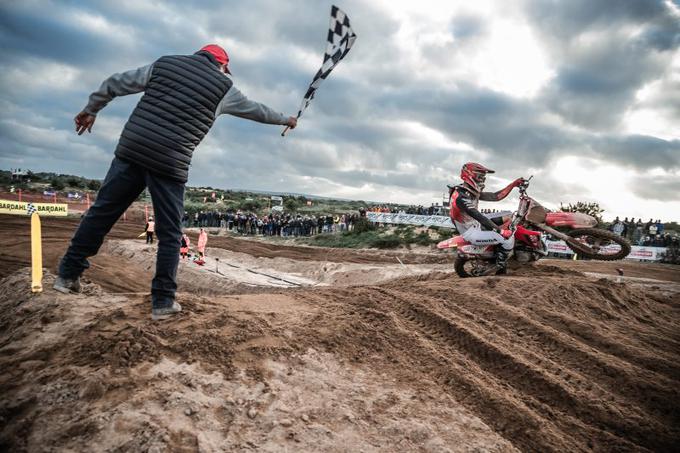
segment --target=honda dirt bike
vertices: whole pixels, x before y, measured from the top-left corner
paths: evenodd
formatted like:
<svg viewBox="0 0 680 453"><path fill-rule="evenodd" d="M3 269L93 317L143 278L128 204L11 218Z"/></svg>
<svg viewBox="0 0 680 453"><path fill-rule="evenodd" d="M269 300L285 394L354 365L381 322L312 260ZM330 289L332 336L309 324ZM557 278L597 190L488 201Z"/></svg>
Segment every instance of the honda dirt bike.
<svg viewBox="0 0 680 453"><path fill-rule="evenodd" d="M519 186L520 197L518 210L503 223L503 228L511 231L515 238L515 244L511 259L521 264L537 261L548 254L546 235L563 240L570 249L580 256L597 260L611 261L622 259L630 253L631 249L630 243L624 238L606 230L595 228L597 220L590 215L572 212L550 212L527 194L530 178ZM457 274L461 277L475 277L495 274L500 270L496 264L494 245L474 245L468 242L461 236L456 236L437 245L439 249L458 249L454 266ZM560 231L555 227L562 227L568 231Z"/></svg>

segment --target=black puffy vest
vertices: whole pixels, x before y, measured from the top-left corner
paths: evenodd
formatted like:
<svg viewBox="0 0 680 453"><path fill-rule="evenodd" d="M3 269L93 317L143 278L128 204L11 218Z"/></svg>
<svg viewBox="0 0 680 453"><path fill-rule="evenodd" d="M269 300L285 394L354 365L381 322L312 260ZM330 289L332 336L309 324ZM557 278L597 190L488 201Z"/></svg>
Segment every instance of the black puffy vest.
<svg viewBox="0 0 680 453"><path fill-rule="evenodd" d="M204 51L193 55L160 57L153 65L151 75L144 94L131 115L123 130L115 153L117 157L139 165L158 175L183 183L187 181L189 168L193 152L213 125L217 106L233 84L219 69L219 65L213 57Z"/></svg>

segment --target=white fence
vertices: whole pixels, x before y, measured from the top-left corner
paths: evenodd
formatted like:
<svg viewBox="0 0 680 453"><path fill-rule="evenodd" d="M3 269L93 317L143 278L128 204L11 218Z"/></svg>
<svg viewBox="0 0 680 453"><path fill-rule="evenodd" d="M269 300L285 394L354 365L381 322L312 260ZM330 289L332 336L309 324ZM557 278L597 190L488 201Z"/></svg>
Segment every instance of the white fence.
<svg viewBox="0 0 680 453"><path fill-rule="evenodd" d="M430 216L426 215L404 214L383 213L377 212L367 212L366 216L369 221L377 223L394 224L401 224L425 226L429 227L433 226L449 228L454 228L450 218L447 216Z"/></svg>

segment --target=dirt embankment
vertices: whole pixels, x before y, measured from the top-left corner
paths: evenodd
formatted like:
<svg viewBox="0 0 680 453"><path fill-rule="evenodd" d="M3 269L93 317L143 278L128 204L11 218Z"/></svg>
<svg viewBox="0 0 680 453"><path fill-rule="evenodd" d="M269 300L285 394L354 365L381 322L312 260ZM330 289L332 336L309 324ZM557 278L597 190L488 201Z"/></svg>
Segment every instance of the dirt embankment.
<svg viewBox="0 0 680 453"><path fill-rule="evenodd" d="M15 273L0 283L0 387L1 447L15 451L36 451L47 445L58 450L82 450L97 444L104 450L171 451L289 450L302 451L514 451L673 451L680 439L680 298L625 284L588 278L576 272L544 267L539 278L530 275L464 280L438 273L362 286L276 290L261 294L202 297L180 293L185 311L173 322L150 323L148 297L110 295L91 283L83 296L64 296L49 290L35 298L27 294L28 272Z"/></svg>
<svg viewBox="0 0 680 453"><path fill-rule="evenodd" d="M210 235L207 246L226 250L245 253L258 258L275 258L280 257L303 261L337 262L362 264L375 263L395 264L400 261L405 264L431 264L452 262L452 257L442 253L414 253L407 251L396 251L351 249L282 245L271 242Z"/></svg>
<svg viewBox="0 0 680 453"><path fill-rule="evenodd" d="M11 239L0 256L0 451L86 451L94 445L104 451L517 451L673 451L680 443L680 310L679 271L676 267L646 264L549 261L512 270L510 276L460 280L439 263L415 264L432 256L398 252L405 265L397 264L394 253L279 246L250 240L209 237L209 267L186 262L180 266L180 300L185 311L171 322L151 323L148 292L155 248L131 240L143 230L138 224L118 224L87 272L83 295L62 295L51 290L52 276L47 275L42 295L30 296L28 271L30 244L27 218L1 216L0 233ZM77 219L43 219L45 266L54 269L77 224ZM664 285L632 280L628 283L590 277L582 272L614 275L623 267L625 276L665 280ZM305 284L276 288L283 280Z"/></svg>

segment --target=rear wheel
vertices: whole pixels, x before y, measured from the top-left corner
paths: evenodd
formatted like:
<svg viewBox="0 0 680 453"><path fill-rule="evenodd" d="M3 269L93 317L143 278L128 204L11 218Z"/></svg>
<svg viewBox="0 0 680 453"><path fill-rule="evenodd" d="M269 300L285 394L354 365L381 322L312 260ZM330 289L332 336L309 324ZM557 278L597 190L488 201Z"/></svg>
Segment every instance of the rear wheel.
<svg viewBox="0 0 680 453"><path fill-rule="evenodd" d="M457 256L454 264L454 268L458 276L462 278L477 277L492 275L496 274L498 269L494 261L490 260L476 259L472 259L462 256Z"/></svg>
<svg viewBox="0 0 680 453"><path fill-rule="evenodd" d="M575 252L581 256L597 260L611 261L623 259L631 252L631 244L624 238L610 231L594 228L583 228L570 231L568 234L572 238L567 241L567 245Z"/></svg>

